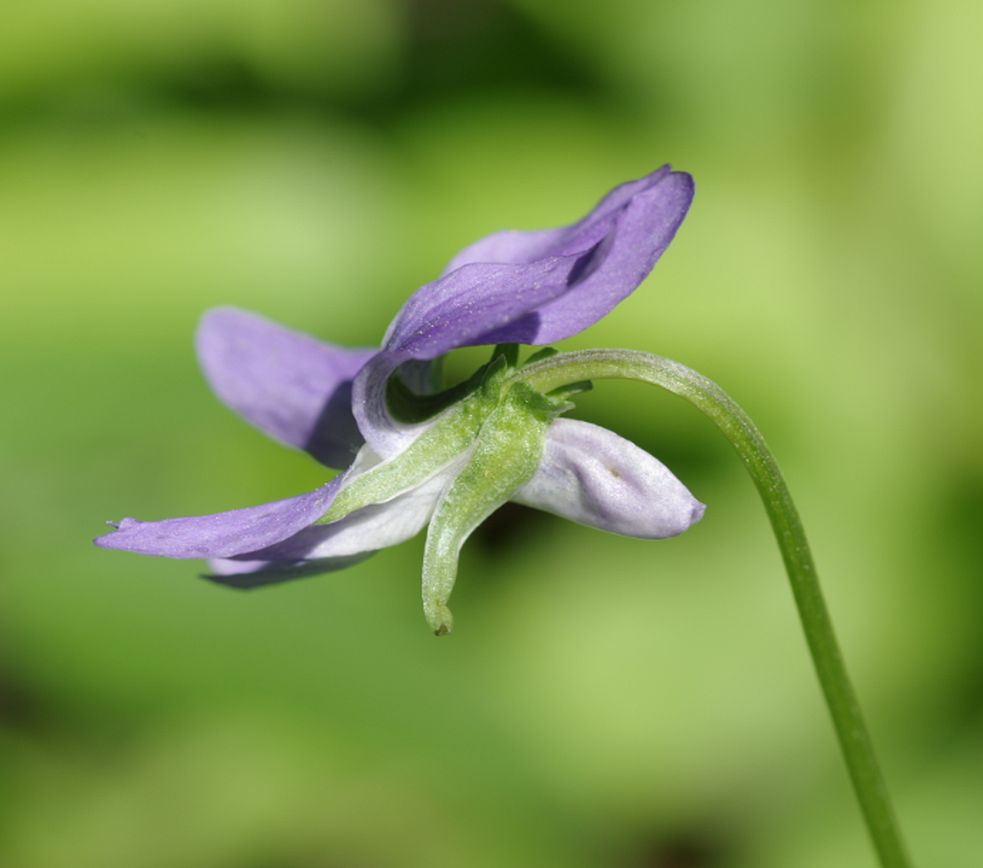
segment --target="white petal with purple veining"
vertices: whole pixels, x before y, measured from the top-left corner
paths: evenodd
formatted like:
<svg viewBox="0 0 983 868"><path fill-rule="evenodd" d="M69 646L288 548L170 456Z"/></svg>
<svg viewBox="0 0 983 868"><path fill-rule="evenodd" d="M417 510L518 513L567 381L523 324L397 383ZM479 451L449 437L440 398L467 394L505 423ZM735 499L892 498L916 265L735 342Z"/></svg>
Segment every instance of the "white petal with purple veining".
<svg viewBox="0 0 983 868"><path fill-rule="evenodd" d="M680 534L702 518L705 508L663 464L638 446L606 429L583 421L558 418L550 427L542 462L533 478L515 493L512 499L516 502L547 511L576 522L623 535L649 539L660 539Z"/></svg>

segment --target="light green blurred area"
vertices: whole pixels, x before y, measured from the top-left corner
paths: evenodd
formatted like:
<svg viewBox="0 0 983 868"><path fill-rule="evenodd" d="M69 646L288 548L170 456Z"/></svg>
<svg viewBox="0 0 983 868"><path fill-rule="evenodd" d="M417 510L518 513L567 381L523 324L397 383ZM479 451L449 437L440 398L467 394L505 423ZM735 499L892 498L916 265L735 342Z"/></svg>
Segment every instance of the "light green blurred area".
<svg viewBox="0 0 983 868"><path fill-rule="evenodd" d="M217 303L243 306L336 343L374 345L403 300L465 244L496 229L554 226L579 218L608 187L669 161L695 175L699 193L682 231L649 280L610 316L568 346L629 346L675 357L721 382L759 422L780 458L807 525L840 634L917 864L969 868L983 864L983 596L981 410L983 116L978 109L982 12L964 3L849 4L572 2L196 1L49 0L6 10L0 37L0 365L3 372L0 624L0 865L16 868L383 868L405 866L688 868L873 865L763 513L727 444L688 406L635 385L603 384L579 403L578 414L623 433L662 458L710 509L691 533L659 544L618 538L515 508L497 517L464 548L451 638L429 636L419 606L420 539L343 572L241 595L198 580L196 566L97 550L89 542L109 519L206 513L309 491L325 477L322 467L265 439L214 401L196 368L190 339L199 314Z"/></svg>

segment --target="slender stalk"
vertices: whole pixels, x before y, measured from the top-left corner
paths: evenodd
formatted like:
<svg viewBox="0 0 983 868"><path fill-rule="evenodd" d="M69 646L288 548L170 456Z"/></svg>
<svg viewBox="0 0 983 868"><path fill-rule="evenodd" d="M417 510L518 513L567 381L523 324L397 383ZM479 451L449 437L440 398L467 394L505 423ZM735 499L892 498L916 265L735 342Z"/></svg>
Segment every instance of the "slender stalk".
<svg viewBox="0 0 983 868"><path fill-rule="evenodd" d="M515 374L542 393L576 381L612 378L638 380L655 385L688 400L709 417L732 443L755 483L774 531L783 558L805 635L857 798L883 868L909 868L910 864L853 687L849 679L822 593L803 527L779 468L764 439L745 411L711 380L672 360L638 351L620 350L595 350L556 355L528 365Z"/></svg>

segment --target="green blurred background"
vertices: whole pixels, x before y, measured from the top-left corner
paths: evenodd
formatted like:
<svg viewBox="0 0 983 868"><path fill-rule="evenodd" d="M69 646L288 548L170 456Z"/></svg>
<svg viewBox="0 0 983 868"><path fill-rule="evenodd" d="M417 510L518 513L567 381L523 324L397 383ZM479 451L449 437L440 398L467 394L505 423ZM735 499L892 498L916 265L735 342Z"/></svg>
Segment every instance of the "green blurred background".
<svg viewBox="0 0 983 868"><path fill-rule="evenodd" d="M825 587L909 841L920 865L975 868L983 863L983 665L981 367L983 189L982 8L957 0L892 2L547 0L42 0L5 6L0 34L0 363L3 369L0 630L0 864L6 868L525 868L818 868L874 864L806 654L776 549L750 483L724 440L689 406L636 385L605 384L580 402L578 414L623 433L662 458L710 508L693 532L660 544L617 538L515 507L502 510L466 546L455 604L457 633L445 641L429 636L419 606L420 539L343 572L242 595L198 580L195 565L99 551L89 544L107 519L215 512L307 491L325 478L317 464L268 441L215 402L197 371L190 340L198 315L213 304L237 304L338 343L375 344L400 303L465 244L496 229L556 226L581 216L607 188L668 161L695 174L699 194L676 242L640 291L571 346L628 346L673 356L718 380L756 417L782 462L812 538Z"/></svg>

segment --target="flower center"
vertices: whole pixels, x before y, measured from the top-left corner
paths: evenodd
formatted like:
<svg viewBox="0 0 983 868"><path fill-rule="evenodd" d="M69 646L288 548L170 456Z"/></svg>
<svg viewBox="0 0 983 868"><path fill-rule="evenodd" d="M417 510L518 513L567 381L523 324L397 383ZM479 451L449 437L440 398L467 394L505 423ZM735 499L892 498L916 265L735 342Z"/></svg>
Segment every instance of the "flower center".
<svg viewBox="0 0 983 868"><path fill-rule="evenodd" d="M348 478L319 524L331 523L369 505L386 502L443 472L461 471L476 455L481 444L485 444L482 454L494 443L502 473L517 463L524 464L539 430L572 406L560 396L554 397L540 394L526 384L512 379L516 356L506 348L503 352L497 348L493 360L468 381L466 390L451 390L464 395L420 426L420 433L406 450L383 463L365 446L347 473ZM530 474L535 471L543 447L539 437L538 450ZM490 466L483 473L489 479L496 474ZM431 403L440 400L441 395L426 398ZM409 393L400 396L404 409Z"/></svg>
<svg viewBox="0 0 983 868"><path fill-rule="evenodd" d="M517 350L497 347L493 360L453 394L456 399L419 426L421 432L401 454L382 462L366 445L360 452L328 511L317 523L324 524L339 521L359 509L387 502L441 476L443 481L433 509L423 566L423 593L425 614L436 634L449 633L453 621L446 604L456 578L459 549L477 526L533 477L542 459L548 427L558 415L572 408L566 397L584 388L583 383L548 395L537 391L517 376ZM404 405L411 396L406 392L399 397ZM426 400L447 400L447 394Z"/></svg>

